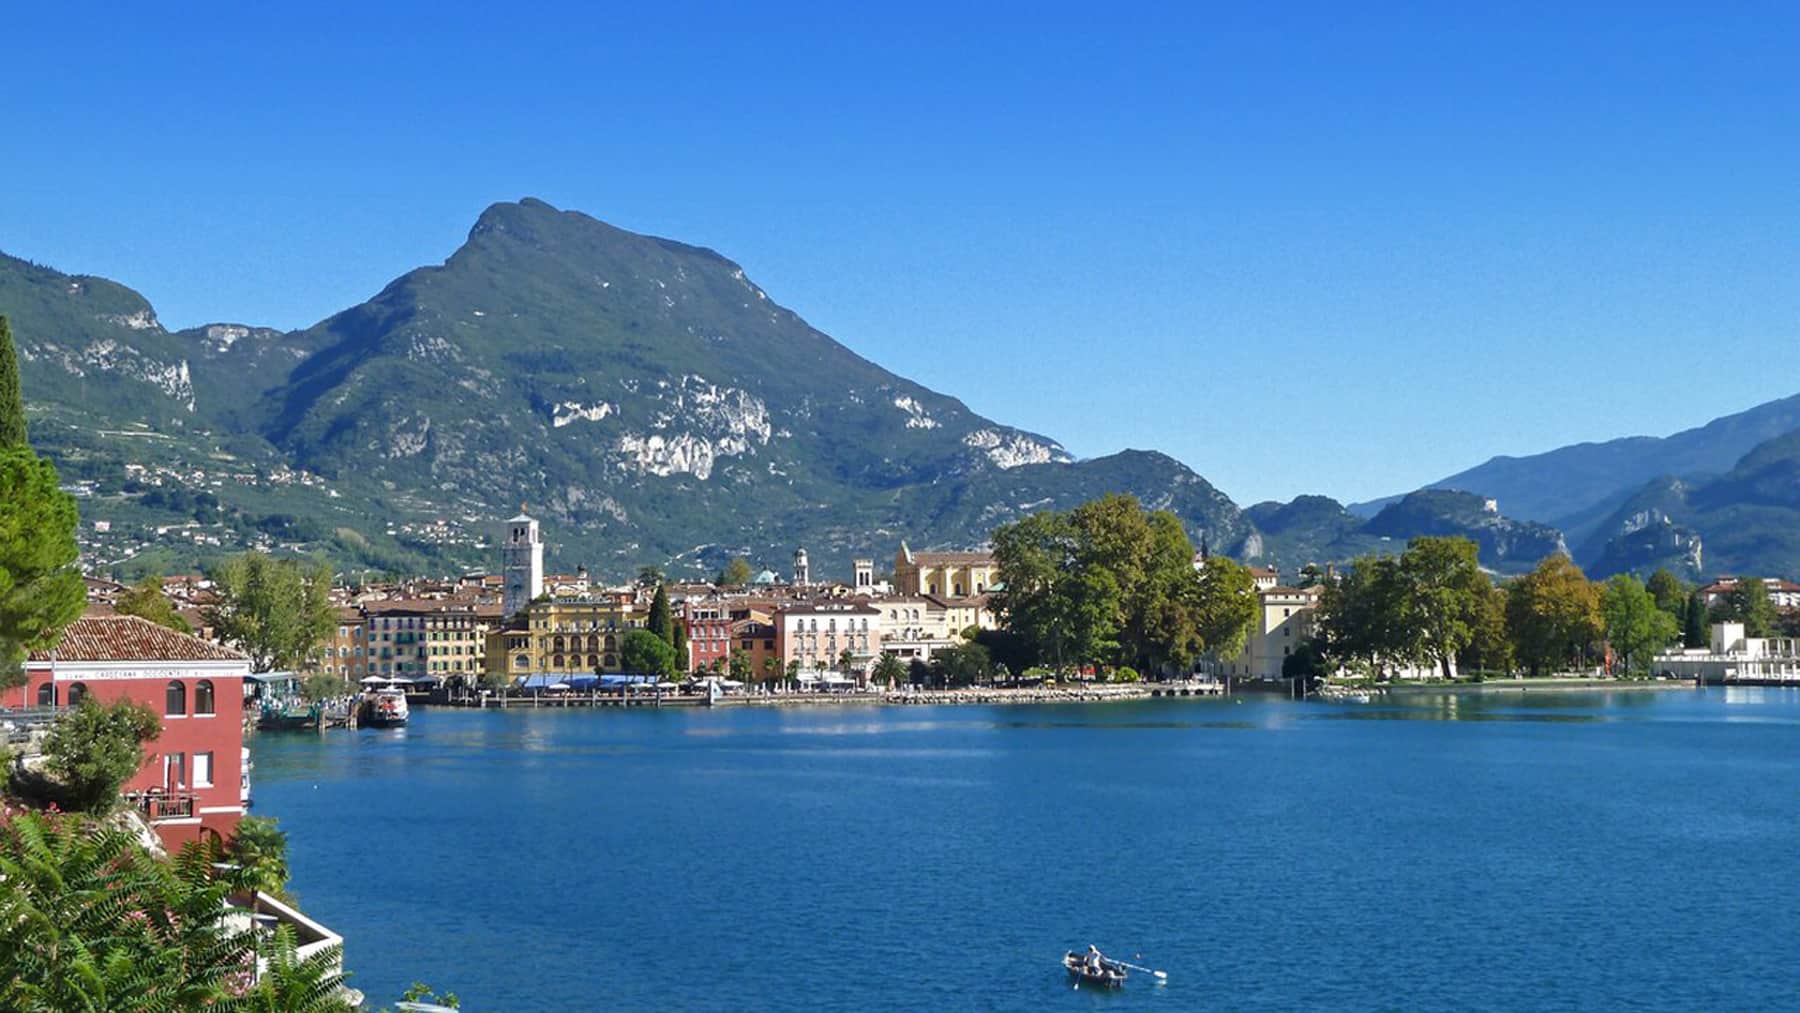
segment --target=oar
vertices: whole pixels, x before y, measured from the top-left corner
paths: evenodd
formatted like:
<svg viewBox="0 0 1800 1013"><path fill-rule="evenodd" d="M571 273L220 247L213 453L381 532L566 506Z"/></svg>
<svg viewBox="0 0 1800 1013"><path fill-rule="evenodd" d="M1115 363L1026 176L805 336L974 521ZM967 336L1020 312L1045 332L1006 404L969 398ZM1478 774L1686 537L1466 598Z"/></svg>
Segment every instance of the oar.
<svg viewBox="0 0 1800 1013"><path fill-rule="evenodd" d="M1150 974L1160 980L1165 981L1169 978L1166 972L1138 965L1113 958L1106 958L1108 961L1121 966Z"/></svg>

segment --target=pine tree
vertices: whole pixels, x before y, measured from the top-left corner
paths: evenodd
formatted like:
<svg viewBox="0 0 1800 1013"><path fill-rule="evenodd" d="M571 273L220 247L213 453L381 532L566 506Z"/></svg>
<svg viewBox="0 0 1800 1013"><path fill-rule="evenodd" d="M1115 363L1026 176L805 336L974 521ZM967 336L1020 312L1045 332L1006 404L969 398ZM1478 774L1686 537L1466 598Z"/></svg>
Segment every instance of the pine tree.
<svg viewBox="0 0 1800 1013"><path fill-rule="evenodd" d="M1708 625L1709 611L1703 595L1698 590L1689 595L1686 608L1684 636L1684 647L1697 648L1706 646L1708 642Z"/></svg>
<svg viewBox="0 0 1800 1013"><path fill-rule="evenodd" d="M658 584L649 611L647 628L672 647L674 646L674 625L672 613L666 590L666 585Z"/></svg>
<svg viewBox="0 0 1800 1013"><path fill-rule="evenodd" d="M0 448L29 447L17 358L7 317L0 315Z"/></svg>

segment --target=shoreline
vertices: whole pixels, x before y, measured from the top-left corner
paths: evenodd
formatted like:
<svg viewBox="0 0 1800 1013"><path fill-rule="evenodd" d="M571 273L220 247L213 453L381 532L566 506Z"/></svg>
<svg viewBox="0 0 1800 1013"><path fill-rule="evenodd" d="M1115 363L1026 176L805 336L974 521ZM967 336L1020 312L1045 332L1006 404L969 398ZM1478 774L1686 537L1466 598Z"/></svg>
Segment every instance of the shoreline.
<svg viewBox="0 0 1800 1013"><path fill-rule="evenodd" d="M1568 678L1547 677L1499 680L1470 683L1403 684L1372 688L1371 691L1391 695L1409 695L1439 693L1494 693L1539 691L1544 692L1643 691L1656 691L1697 688L1693 682L1684 680L1625 680L1588 676Z"/></svg>

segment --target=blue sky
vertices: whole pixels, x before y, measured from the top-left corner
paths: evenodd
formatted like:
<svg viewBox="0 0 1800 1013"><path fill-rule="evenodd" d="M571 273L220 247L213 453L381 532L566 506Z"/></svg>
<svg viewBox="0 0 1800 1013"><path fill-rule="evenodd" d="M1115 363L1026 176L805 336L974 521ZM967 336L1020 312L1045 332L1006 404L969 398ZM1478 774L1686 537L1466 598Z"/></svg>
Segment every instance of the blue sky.
<svg viewBox="0 0 1800 1013"><path fill-rule="evenodd" d="M1793 392L1800 320L1800 86L1791 64L1800 21L1793 6L1519 5L1241 5L735 5L565 5L145 5L91 14L42 3L11 11L0 73L0 249L66 270L110 276L143 291L171 327L224 319L297 328L371 295L402 271L446 258L487 203L530 195L627 227L713 247L738 261L772 296L861 353L1001 421L1050 434L1084 457L1138 446L1181 458L1241 503L1318 491L1349 501L1408 489L1493 456L1634 433L1662 434Z"/></svg>

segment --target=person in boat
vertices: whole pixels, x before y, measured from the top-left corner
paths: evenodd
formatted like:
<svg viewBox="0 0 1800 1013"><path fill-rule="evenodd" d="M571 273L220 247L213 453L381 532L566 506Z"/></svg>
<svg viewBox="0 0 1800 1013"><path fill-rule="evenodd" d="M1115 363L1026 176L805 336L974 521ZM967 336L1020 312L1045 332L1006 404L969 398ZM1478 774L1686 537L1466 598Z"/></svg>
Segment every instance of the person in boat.
<svg viewBox="0 0 1800 1013"><path fill-rule="evenodd" d="M1098 974L1103 971L1103 956L1096 946L1090 944L1085 960L1086 967L1091 973Z"/></svg>

